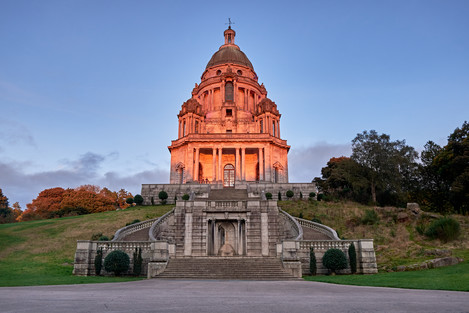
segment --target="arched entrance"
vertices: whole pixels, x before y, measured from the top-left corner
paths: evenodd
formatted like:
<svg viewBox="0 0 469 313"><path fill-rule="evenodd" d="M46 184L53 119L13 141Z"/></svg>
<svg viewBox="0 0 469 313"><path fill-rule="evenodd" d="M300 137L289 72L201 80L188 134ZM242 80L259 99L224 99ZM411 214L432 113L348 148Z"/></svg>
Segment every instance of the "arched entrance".
<svg viewBox="0 0 469 313"><path fill-rule="evenodd" d="M224 175L223 186L226 187L234 187L235 179L235 167L231 164L227 164L224 168Z"/></svg>

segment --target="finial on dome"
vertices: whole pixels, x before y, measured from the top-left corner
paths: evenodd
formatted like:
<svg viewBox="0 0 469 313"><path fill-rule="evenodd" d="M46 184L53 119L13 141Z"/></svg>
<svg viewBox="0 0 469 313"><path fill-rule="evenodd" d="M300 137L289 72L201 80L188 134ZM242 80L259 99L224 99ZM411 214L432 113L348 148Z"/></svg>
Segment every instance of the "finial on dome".
<svg viewBox="0 0 469 313"><path fill-rule="evenodd" d="M228 18L228 23L225 23L225 25L228 24L228 26L229 24L228 29L231 29L231 25L234 24L236 24L230 20L232 19L230 18Z"/></svg>

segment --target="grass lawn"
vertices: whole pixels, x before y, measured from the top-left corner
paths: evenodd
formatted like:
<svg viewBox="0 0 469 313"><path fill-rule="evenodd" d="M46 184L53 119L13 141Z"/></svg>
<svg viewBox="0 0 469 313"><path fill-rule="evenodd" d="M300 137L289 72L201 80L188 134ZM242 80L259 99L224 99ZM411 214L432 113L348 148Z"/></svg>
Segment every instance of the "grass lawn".
<svg viewBox="0 0 469 313"><path fill-rule="evenodd" d="M338 284L363 286L386 287L437 290L469 291L469 261L465 261L457 265L427 270L403 272L380 273L375 275L347 275L325 276L304 276L303 278L308 281L324 282Z"/></svg>
<svg viewBox="0 0 469 313"><path fill-rule="evenodd" d="M167 205L165 206L141 206L118 211L114 211L78 216L55 219L6 224L0 225L0 286L19 286L94 283L138 280L143 278L127 277L81 277L72 275L75 250L77 240L89 240L93 234L102 233L110 238L116 231L127 223L136 219L145 220L160 216L170 210L173 206Z"/></svg>

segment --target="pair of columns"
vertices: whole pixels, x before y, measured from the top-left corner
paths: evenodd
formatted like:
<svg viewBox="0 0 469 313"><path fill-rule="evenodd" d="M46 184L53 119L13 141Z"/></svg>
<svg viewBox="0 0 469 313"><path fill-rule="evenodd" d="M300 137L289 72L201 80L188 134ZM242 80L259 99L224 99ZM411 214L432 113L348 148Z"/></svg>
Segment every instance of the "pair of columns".
<svg viewBox="0 0 469 313"><path fill-rule="evenodd" d="M212 148L212 181L222 181L223 179L222 157L223 153L223 148ZM235 162L236 180L246 180L246 153L245 148L235 148ZM263 148L258 148L259 176L259 180L264 180L265 175L264 170L264 154ZM199 179L200 148L195 148L194 176L194 181L198 181Z"/></svg>

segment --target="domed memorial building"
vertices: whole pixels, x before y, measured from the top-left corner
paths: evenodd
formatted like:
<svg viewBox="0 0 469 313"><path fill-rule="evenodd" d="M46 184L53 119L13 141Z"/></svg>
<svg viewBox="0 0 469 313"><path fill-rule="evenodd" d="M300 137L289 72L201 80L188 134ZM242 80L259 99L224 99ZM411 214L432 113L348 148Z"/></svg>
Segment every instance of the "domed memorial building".
<svg viewBox="0 0 469 313"><path fill-rule="evenodd" d="M334 230L324 225L291 216L279 208L276 200L280 197L287 200L287 192L293 199L306 198L313 192L318 193L314 183L288 183L288 153L290 146L281 138L280 113L275 102L268 98L266 88L258 82L258 77L251 62L235 42L236 32L230 27L224 31L224 44L213 54L202 74L200 84L196 83L191 96L182 106L178 116L178 135L168 148L171 154L170 184L143 184L141 193L147 205L159 203L162 190L167 194L167 203L175 203L174 208L162 217L134 224L118 230L111 242L93 241L78 241L74 271L75 275L93 275L97 251L102 251L102 259L112 250L124 250L132 260L136 248L142 248L143 273L149 277L183 278L287 279L300 277L309 272L310 249L314 248L318 263L318 273L327 273L321 262L322 255L330 248L342 249L345 253L353 242L356 249L358 273L376 273L376 263L372 240L340 240Z"/></svg>
<svg viewBox="0 0 469 313"><path fill-rule="evenodd" d="M288 183L288 163L287 154L290 148L280 136L280 114L275 103L267 97L265 86L258 83L258 77L250 61L235 43L235 31L230 28L224 32L225 42L211 58L202 75L200 84L196 84L192 92L192 97L183 104L178 115L178 139L173 141L169 147L171 159L170 184L208 183L231 187L248 182Z"/></svg>

